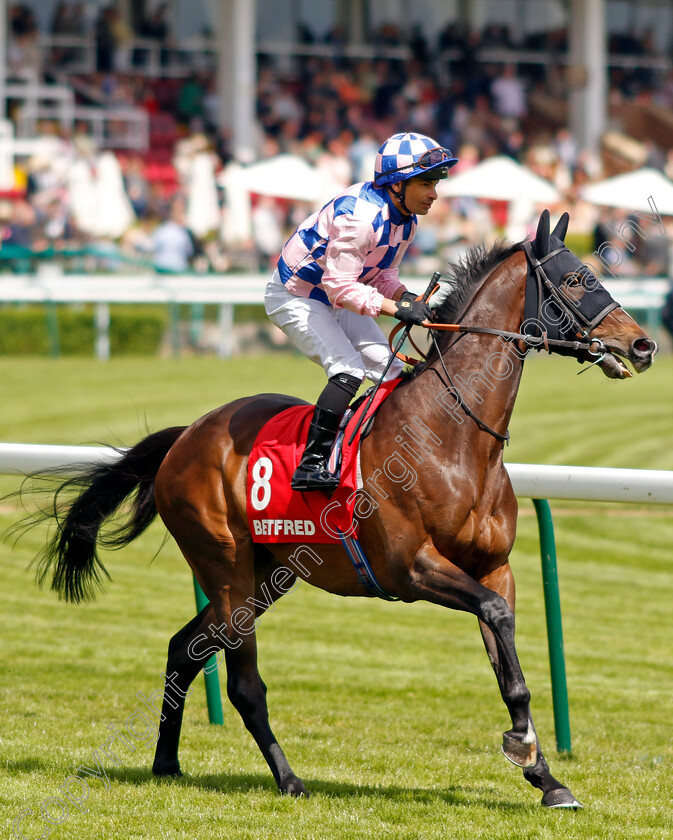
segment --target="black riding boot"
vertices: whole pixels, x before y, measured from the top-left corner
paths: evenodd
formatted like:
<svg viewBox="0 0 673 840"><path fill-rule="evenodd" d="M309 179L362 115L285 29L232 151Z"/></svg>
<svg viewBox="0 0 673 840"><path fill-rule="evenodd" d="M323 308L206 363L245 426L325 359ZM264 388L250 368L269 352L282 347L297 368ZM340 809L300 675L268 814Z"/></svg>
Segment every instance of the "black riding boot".
<svg viewBox="0 0 673 840"><path fill-rule="evenodd" d="M292 490L305 491L323 490L329 493L338 487L339 478L327 471L327 462L344 412L338 413L316 406L309 429L306 446L302 458L293 475L291 482Z"/></svg>
<svg viewBox="0 0 673 840"><path fill-rule="evenodd" d="M331 377L318 398L309 430L304 454L292 477L291 484L292 489L302 491L322 490L329 493L338 487L339 479L327 470L327 461L341 421L351 400L355 396L362 379L347 373L341 373Z"/></svg>

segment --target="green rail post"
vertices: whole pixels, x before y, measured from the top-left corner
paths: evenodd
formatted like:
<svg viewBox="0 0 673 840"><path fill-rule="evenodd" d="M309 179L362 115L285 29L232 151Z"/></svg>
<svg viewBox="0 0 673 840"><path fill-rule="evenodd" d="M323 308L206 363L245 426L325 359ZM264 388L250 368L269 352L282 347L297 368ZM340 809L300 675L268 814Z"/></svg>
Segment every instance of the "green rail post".
<svg viewBox="0 0 673 840"><path fill-rule="evenodd" d="M556 548L551 510L547 499L533 499L538 521L541 553L543 583L551 677L553 708L557 751L561 753L571 753L571 738L561 612L558 578Z"/></svg>
<svg viewBox="0 0 673 840"><path fill-rule="evenodd" d="M201 303L195 303L191 305L190 341L193 347L197 347L202 336L204 328L205 314L205 305Z"/></svg>
<svg viewBox="0 0 673 840"><path fill-rule="evenodd" d="M174 301L168 303L169 317L169 328L171 343L172 354L175 358L180 356L180 346L181 342L180 333L180 305Z"/></svg>
<svg viewBox="0 0 673 840"><path fill-rule="evenodd" d="M219 673L216 656L211 656L204 665L204 677L206 689L207 701L209 720L211 724L224 725L219 677ZM197 614L209 604L208 600L195 577L193 577Z"/></svg>

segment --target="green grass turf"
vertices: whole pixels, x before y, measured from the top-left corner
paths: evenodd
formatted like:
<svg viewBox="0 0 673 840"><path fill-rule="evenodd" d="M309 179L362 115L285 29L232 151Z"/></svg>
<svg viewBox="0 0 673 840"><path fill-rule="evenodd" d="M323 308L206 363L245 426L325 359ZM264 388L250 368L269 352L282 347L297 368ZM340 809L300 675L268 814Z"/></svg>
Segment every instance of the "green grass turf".
<svg viewBox="0 0 673 840"><path fill-rule="evenodd" d="M581 813L549 812L538 805L539 796L500 754L500 736L509 724L473 618L425 604L399 605L330 596L302 583L261 620L258 633L261 671L268 686L271 721L292 765L314 794L306 801L280 797L258 749L225 699L225 728L208 725L203 680L197 679L187 704L181 751L184 779L161 782L150 777L152 746L118 747L120 766L103 761L110 784L90 776L86 813L71 808L63 824L52 826L50 838L306 838L429 838L662 840L671 836L673 683L671 523L670 508L553 502L558 547L573 744L573 757L561 759L555 752L536 525L531 502L523 500L512 560L518 587L517 641L541 740L553 771L587 806ZM107 740L109 723L121 728L141 704L135 693L159 690L168 639L194 612L189 570L170 540L152 562L164 533L157 523L131 547L104 557L114 580L94 605L73 607L36 588L25 567L45 536L37 529L16 546L2 545L0 636L0 824L9 838L13 819L24 809L38 810L80 765L94 765L93 753ZM187 423L219 403L255 391L282 390L311 399L322 385L322 371L291 355L247 359L122 359L103 364L90 360L1 359L0 440L47 443L135 442L149 428ZM513 441L506 460L673 469L673 426L670 417L673 358L660 359L649 373L626 382L609 382L596 369L577 379L575 362L545 357L529 361L511 428ZM22 824L25 838L38 838L48 825L32 815ZM10 525L18 515L7 501L0 509L0 528ZM5 492L17 486L17 479L2 478ZM48 813L60 819L54 803Z"/></svg>

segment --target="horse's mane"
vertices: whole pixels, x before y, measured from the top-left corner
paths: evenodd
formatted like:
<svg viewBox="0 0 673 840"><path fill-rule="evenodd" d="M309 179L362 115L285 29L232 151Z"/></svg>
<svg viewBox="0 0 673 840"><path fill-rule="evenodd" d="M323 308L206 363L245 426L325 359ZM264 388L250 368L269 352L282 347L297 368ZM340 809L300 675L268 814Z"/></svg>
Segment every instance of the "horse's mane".
<svg viewBox="0 0 673 840"><path fill-rule="evenodd" d="M446 281L450 286L450 290L440 305L434 310L436 322L453 323L459 320L486 278L494 268L523 248L523 242L511 243L499 239L489 250L482 244L472 247L458 262L450 262L447 267L450 278ZM407 374L411 379L425 369L425 364L418 364ZM434 347L429 355L434 355Z"/></svg>
<svg viewBox="0 0 673 840"><path fill-rule="evenodd" d="M450 276L449 283L453 289L441 305L435 310L436 320L445 323L452 323L464 314L466 308L485 278L495 267L518 251L523 247L521 242L513 244L500 240L495 243L492 248L488 249L482 244L473 247L457 262L449 263L447 269Z"/></svg>

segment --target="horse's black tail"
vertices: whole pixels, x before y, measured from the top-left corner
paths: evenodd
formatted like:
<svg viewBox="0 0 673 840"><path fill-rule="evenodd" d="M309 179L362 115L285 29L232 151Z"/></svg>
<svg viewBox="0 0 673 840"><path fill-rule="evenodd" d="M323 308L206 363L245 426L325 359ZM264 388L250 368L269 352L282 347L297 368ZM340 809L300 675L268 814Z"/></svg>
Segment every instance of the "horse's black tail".
<svg viewBox="0 0 673 840"><path fill-rule="evenodd" d="M120 459L85 467L57 487L48 508L32 519L52 519L58 528L31 565L35 565L37 582L41 585L51 572L51 588L68 602L76 603L94 599L96 590L102 588L102 577L110 578L98 554L98 546L120 548L130 543L150 525L157 513L154 497L154 481L163 459L186 427L172 427L150 435L128 450L120 450ZM118 522L104 533L99 533L103 524L137 488L129 509L121 514Z"/></svg>

